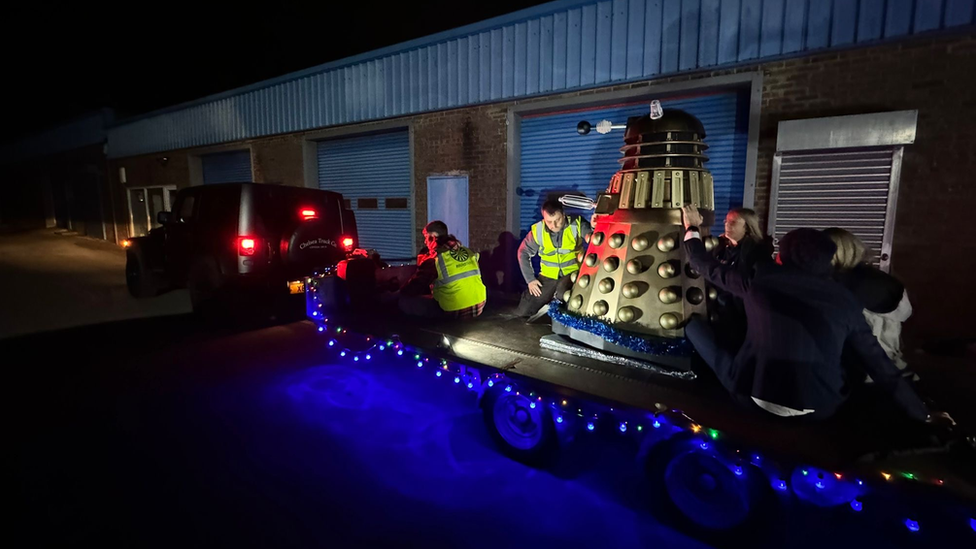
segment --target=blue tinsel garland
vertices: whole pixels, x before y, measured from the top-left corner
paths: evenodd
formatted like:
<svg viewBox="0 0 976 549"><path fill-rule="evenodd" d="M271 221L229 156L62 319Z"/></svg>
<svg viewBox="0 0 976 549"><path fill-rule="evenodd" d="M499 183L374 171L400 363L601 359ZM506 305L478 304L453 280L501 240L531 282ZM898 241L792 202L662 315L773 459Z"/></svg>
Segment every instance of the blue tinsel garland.
<svg viewBox="0 0 976 549"><path fill-rule="evenodd" d="M610 324L596 318L576 314L565 311L562 307L562 301L554 300L550 305L548 313L553 320L568 327L584 331L598 336L613 344L641 353L662 356L684 357L691 356L693 352L693 347L685 338L666 339L649 336L645 337L622 331Z"/></svg>

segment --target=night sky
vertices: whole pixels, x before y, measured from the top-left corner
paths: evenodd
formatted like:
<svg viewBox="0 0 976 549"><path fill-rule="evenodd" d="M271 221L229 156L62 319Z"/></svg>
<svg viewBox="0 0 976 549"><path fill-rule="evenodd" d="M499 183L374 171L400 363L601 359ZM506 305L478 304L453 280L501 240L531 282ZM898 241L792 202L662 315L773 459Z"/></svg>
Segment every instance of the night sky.
<svg viewBox="0 0 976 549"><path fill-rule="evenodd" d="M435 0L391 3L392 7L379 7L379 2L298 2L289 0L256 3L230 3L219 6L199 2L185 5L162 2L132 2L129 8L110 8L107 3L19 4L7 7L5 31L0 34L5 55L3 77L7 105L0 140L7 141L102 107L114 107L121 116L129 116L184 102L302 69L544 3L538 0L484 0L477 2Z"/></svg>

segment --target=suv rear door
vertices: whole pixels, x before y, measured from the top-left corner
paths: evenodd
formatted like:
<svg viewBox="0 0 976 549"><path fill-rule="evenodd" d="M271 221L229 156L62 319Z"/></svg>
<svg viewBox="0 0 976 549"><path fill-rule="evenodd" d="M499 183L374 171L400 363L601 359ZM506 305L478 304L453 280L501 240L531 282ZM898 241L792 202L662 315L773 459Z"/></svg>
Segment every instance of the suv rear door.
<svg viewBox="0 0 976 549"><path fill-rule="evenodd" d="M263 226L269 238L276 243L282 267L288 277L299 277L309 274L314 270L333 265L345 257L345 253L355 245L356 233L344 231L341 195L316 189L280 186L254 186L257 221L258 226Z"/></svg>

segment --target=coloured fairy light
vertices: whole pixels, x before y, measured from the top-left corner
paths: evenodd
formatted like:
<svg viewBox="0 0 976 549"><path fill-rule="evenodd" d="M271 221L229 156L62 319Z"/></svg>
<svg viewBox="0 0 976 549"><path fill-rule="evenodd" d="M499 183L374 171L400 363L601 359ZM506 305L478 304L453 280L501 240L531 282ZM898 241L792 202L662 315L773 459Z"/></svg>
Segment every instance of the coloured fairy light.
<svg viewBox="0 0 976 549"><path fill-rule="evenodd" d="M595 429L595 424L592 422L588 422L586 425L587 430L590 431L594 431Z"/></svg>
<svg viewBox="0 0 976 549"><path fill-rule="evenodd" d="M536 409L537 406L535 402L531 402L529 406L532 409Z"/></svg>
<svg viewBox="0 0 976 549"><path fill-rule="evenodd" d="M455 384L459 384L461 380L460 377L455 376L454 381Z"/></svg>
<svg viewBox="0 0 976 549"><path fill-rule="evenodd" d="M324 327L320 326L319 328L318 326L318 332L324 332Z"/></svg>
<svg viewBox="0 0 976 549"><path fill-rule="evenodd" d="M709 429L709 435L713 440L718 438L719 437L719 433L717 430L713 429Z"/></svg>
<svg viewBox="0 0 976 549"><path fill-rule="evenodd" d="M854 511L858 512L862 511L863 507L863 506L862 502L856 499L855 499L850 502L851 507Z"/></svg>
<svg viewBox="0 0 976 549"><path fill-rule="evenodd" d="M920 526L918 522L907 517L904 522L907 529L912 532L917 532L920 530Z"/></svg>
<svg viewBox="0 0 976 549"><path fill-rule="evenodd" d="M403 354L403 350L401 349L402 350L398 350L397 353L398 356L402 356Z"/></svg>
<svg viewBox="0 0 976 549"><path fill-rule="evenodd" d="M468 389L472 389L474 388L474 384L472 382L468 382L466 386L467 386Z"/></svg>
<svg viewBox="0 0 976 549"><path fill-rule="evenodd" d="M487 384L489 388L490 388L494 386L494 381L492 380L488 380Z"/></svg>
<svg viewBox="0 0 976 549"><path fill-rule="evenodd" d="M774 484L774 488L780 491L784 491L787 490L787 485L785 481L781 479L778 479Z"/></svg>
<svg viewBox="0 0 976 549"><path fill-rule="evenodd" d="M332 347L335 345L336 341L333 339L334 340L330 340L328 344L331 348Z"/></svg>
<svg viewBox="0 0 976 549"><path fill-rule="evenodd" d="M619 425L619 429L621 433L625 433L627 430L627 426L626 422L621 422Z"/></svg>
<svg viewBox="0 0 976 549"><path fill-rule="evenodd" d="M419 368L423 367L423 363L422 361L418 361L416 364L418 368Z"/></svg>
<svg viewBox="0 0 976 549"><path fill-rule="evenodd" d="M743 470L742 467L739 466L735 466L733 469L734 474L738 476L740 476L743 474Z"/></svg>
<svg viewBox="0 0 976 549"><path fill-rule="evenodd" d="M441 377L442 376L442 372L438 370L435 375L438 377Z"/></svg>
<svg viewBox="0 0 976 549"><path fill-rule="evenodd" d="M656 428L660 428L661 426L661 422L657 420L655 420L652 424L653 427Z"/></svg>
<svg viewBox="0 0 976 549"><path fill-rule="evenodd" d="M555 419L556 423L561 424L562 424L564 420L562 416L560 415L556 415Z"/></svg>
<svg viewBox="0 0 976 549"><path fill-rule="evenodd" d="M507 386L504 388L505 392L509 392L509 394L512 390L512 388L511 386Z"/></svg>

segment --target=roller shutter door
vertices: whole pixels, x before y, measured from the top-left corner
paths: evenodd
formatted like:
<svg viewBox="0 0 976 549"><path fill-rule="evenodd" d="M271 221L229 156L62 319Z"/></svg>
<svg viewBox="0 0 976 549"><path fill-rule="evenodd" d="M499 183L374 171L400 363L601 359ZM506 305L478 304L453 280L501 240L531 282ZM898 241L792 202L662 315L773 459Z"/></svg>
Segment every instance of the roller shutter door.
<svg viewBox="0 0 976 549"><path fill-rule="evenodd" d="M364 136L319 142L317 149L319 188L341 193L356 216L360 246L376 249L385 260L400 260L415 259L414 238L412 223L411 170L409 135L406 131Z"/></svg>
<svg viewBox="0 0 976 549"><path fill-rule="evenodd" d="M241 150L228 152L205 155L201 157L204 184L234 183L252 182L252 176L250 150Z"/></svg>
<svg viewBox="0 0 976 549"><path fill-rule="evenodd" d="M777 240L793 229L804 227L819 229L841 227L858 236L864 243L873 264L887 270L890 252L886 236L886 228L893 223L889 197L900 162L901 148L887 147L825 151L781 152L774 159L771 221L771 232Z"/></svg>

